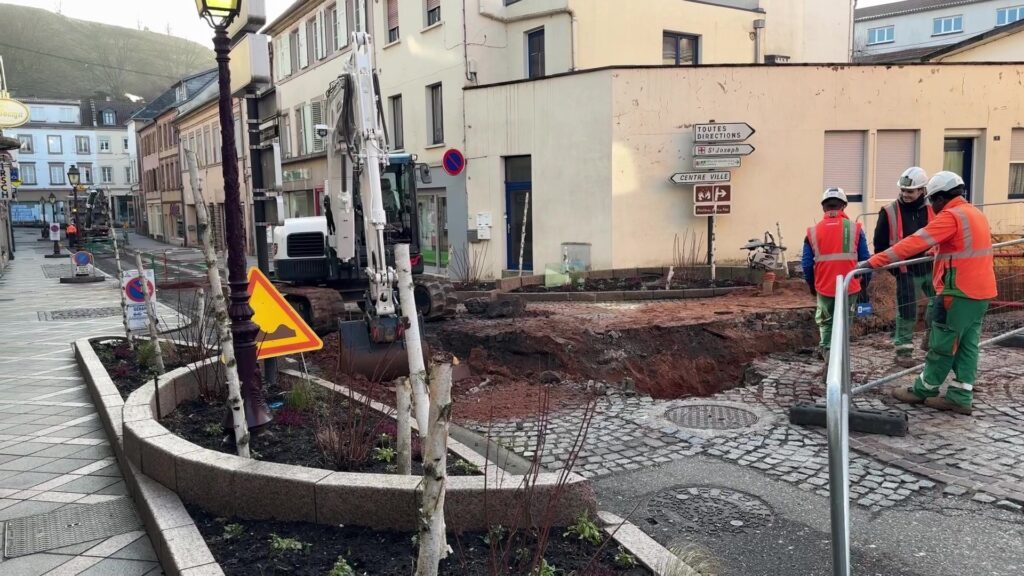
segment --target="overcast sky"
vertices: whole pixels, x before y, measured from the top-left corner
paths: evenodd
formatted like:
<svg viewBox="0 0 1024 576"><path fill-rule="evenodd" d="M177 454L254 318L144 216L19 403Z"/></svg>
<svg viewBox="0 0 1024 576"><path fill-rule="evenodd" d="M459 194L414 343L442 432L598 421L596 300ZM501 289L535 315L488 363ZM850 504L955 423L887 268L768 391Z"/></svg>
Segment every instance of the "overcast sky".
<svg viewBox="0 0 1024 576"><path fill-rule="evenodd" d="M0 0L0 3L24 5L60 12L67 17L112 24L132 28L147 27L153 31L165 33L169 25L171 34L193 40L212 48L212 33L207 24L197 17L194 0ZM294 0L265 0L268 22L272 21L291 4ZM859 0L857 5L861 7L888 3L896 0Z"/></svg>
<svg viewBox="0 0 1024 576"><path fill-rule="evenodd" d="M54 12L58 11L68 17L133 28L147 27L152 31L166 33L168 25L172 34L198 42L212 48L212 31L208 25L197 16L195 0L0 0L0 4L14 4L45 9ZM267 10L268 22L272 21L291 4L294 0L264 0Z"/></svg>

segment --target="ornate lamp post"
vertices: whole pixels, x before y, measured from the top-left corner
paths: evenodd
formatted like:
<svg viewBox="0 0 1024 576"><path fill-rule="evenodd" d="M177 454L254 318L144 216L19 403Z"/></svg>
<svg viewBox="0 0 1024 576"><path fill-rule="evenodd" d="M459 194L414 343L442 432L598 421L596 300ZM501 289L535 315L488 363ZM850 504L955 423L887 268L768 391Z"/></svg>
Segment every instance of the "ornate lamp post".
<svg viewBox="0 0 1024 576"><path fill-rule="evenodd" d="M76 230L80 227L77 218L78 207L77 202L77 195L80 182L80 172L76 165L72 165L67 171L68 180L72 187L73 199L73 204L71 210L71 223L75 226ZM69 247L73 249L77 249L78 237L78 232L75 233L75 246Z"/></svg>
<svg viewBox="0 0 1024 576"><path fill-rule="evenodd" d="M56 209L56 205L57 199L54 193L51 192L48 198L51 207L52 217L51 225L57 223ZM59 257L60 255L59 240L55 240L53 243L53 253L47 257Z"/></svg>
<svg viewBox="0 0 1024 576"><path fill-rule="evenodd" d="M250 429L260 427L270 422L272 418L264 400L257 370L257 349L255 340L260 329L252 321L253 311L249 303L245 253L244 221L239 188L237 156L230 84L229 56L231 43L226 30L240 11L240 0L196 0L198 15L208 22L215 31L214 44L219 76L219 114L222 137L222 164L224 184L226 241L228 254L228 281L230 288L230 304L228 312L231 318L233 339L247 422Z"/></svg>

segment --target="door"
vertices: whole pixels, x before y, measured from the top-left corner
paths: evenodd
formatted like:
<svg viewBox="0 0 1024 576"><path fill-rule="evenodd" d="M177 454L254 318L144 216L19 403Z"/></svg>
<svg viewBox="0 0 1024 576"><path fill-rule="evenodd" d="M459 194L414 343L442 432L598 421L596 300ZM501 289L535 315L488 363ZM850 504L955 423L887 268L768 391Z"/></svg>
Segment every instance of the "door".
<svg viewBox="0 0 1024 576"><path fill-rule="evenodd" d="M533 206L530 156L506 157L506 212L505 216L506 228L507 270L533 270L532 237L532 212Z"/></svg>
<svg viewBox="0 0 1024 576"><path fill-rule="evenodd" d="M973 166L974 138L946 138L944 142L944 162L943 169L960 175L965 183L965 199L970 201L973 193L973 182L972 178Z"/></svg>
<svg viewBox="0 0 1024 576"><path fill-rule="evenodd" d="M420 248L426 272L440 274L447 268L449 260L449 250L447 216L447 199L445 190L420 190L417 195L419 219L419 232Z"/></svg>

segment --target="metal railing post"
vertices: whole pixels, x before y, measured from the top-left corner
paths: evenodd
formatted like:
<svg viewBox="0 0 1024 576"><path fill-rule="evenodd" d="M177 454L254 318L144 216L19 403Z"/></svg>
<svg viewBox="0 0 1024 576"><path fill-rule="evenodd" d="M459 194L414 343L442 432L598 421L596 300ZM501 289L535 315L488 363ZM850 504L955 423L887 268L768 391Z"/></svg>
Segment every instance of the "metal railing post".
<svg viewBox="0 0 1024 576"><path fill-rule="evenodd" d="M843 276L837 276L835 302L826 389L827 431L829 450L829 483L831 518L833 576L850 576L849 470L848 449L849 374L848 333L847 327L849 308L845 282Z"/></svg>

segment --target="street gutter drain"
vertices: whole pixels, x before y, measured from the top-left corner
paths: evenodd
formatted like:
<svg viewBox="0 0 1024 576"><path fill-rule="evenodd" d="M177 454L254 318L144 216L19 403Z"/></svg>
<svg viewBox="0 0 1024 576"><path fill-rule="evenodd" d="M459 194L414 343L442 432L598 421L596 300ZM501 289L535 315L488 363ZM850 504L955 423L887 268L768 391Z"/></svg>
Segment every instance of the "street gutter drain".
<svg viewBox="0 0 1024 576"><path fill-rule="evenodd" d="M723 430L744 428L754 425L758 420L758 416L754 412L733 406L714 404L693 404L670 409L664 417L682 428Z"/></svg>
<svg viewBox="0 0 1024 576"><path fill-rule="evenodd" d="M48 311L38 311L37 316L40 321L58 321L75 320L112 317L121 315L121 309L118 307L102 307L100 308L85 308L67 309Z"/></svg>
<svg viewBox="0 0 1024 576"><path fill-rule="evenodd" d="M119 498L110 501L88 505L66 507L49 513L12 519L6 524L4 536L4 557L13 558L110 537L139 529L142 525L130 498Z"/></svg>
<svg viewBox="0 0 1024 576"><path fill-rule="evenodd" d="M677 486L657 493L646 503L647 523L654 528L663 524L662 528L699 534L713 535L746 533L764 528L772 523L773 511L764 501L752 495L728 489L709 486Z"/></svg>
<svg viewBox="0 0 1024 576"><path fill-rule="evenodd" d="M53 279L71 275L71 269L70 264L43 264L42 267L45 277L49 279Z"/></svg>

